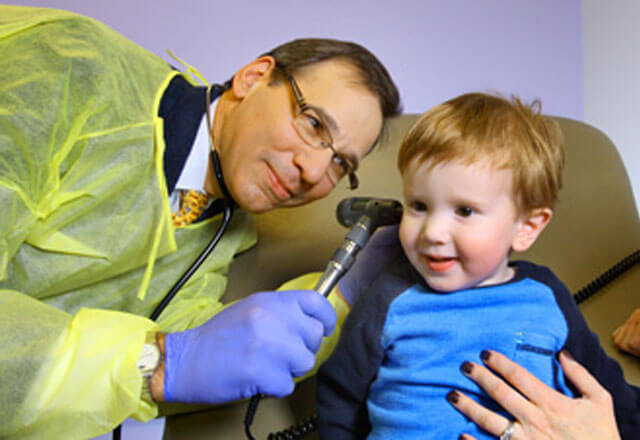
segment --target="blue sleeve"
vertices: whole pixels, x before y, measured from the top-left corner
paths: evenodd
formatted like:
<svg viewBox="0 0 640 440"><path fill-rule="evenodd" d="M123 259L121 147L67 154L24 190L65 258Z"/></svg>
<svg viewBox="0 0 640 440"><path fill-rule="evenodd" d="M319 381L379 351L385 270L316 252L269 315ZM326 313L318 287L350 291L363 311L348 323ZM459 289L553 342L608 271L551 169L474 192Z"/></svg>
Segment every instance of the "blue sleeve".
<svg viewBox="0 0 640 440"><path fill-rule="evenodd" d="M545 282L552 287L556 296L556 300L566 319L569 331L568 337L564 348L595 377L602 386L612 395L617 423L623 440L640 439L640 396L637 389L626 382L621 366L606 354L600 345L597 335L590 330L583 316L568 289L546 268L549 278ZM566 381L570 385L570 379Z"/></svg>

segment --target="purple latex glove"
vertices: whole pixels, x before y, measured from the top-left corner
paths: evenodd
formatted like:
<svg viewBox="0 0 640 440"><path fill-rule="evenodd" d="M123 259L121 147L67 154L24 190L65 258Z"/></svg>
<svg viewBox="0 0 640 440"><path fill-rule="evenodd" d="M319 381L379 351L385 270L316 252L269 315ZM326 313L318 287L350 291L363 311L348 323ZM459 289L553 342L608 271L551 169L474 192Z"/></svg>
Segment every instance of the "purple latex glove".
<svg viewBox="0 0 640 440"><path fill-rule="evenodd" d="M168 334L166 339L164 395L166 401L217 404L250 397L258 393L280 397L290 394L294 388L293 377L301 376L312 368L323 337L331 334L336 322L336 313L326 298L314 291L281 291L256 293L230 306L199 327L179 333Z"/></svg>

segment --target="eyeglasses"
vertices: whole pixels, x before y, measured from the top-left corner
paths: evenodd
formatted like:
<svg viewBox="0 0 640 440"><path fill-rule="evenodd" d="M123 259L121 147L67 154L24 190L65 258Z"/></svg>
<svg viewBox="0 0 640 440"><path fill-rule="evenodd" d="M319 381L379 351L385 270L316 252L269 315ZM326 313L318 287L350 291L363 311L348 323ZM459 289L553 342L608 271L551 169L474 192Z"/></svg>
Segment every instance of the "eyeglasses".
<svg viewBox="0 0 640 440"><path fill-rule="evenodd" d="M352 191L359 186L359 181L355 173L356 168L347 157L337 152L334 147L331 134L319 112L314 109L313 106L307 104L305 99L301 92L299 87L292 75L285 73L292 90L297 107L297 112L294 117L293 121L293 125L296 131L305 143L314 148L319 149L329 148L333 154L332 160L327 172L329 178L334 185L347 174L349 177L349 186Z"/></svg>

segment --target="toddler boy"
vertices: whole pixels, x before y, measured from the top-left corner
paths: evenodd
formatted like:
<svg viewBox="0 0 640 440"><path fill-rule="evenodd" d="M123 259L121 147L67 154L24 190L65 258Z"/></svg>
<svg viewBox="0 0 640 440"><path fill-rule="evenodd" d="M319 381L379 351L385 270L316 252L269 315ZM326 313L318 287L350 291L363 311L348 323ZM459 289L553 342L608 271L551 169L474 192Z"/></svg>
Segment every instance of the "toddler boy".
<svg viewBox="0 0 640 440"><path fill-rule="evenodd" d="M317 404L322 439L456 439L465 432L479 439L492 439L444 401L451 390L460 390L495 412L501 408L483 391L465 377L459 367L467 360L476 360L483 349L493 349L506 354L550 386L571 396L555 354L566 348L613 394L619 423L632 422L636 401L617 364L606 356L587 327L568 290L547 268L528 262L508 260L512 252L526 251L536 240L551 219L561 184L564 156L562 135L556 122L540 114L539 101L531 105L484 94L467 94L446 102L425 113L408 132L399 151L398 164L403 180L404 214L399 228L384 228L372 241L374 252L369 249L339 286L346 298L358 298L344 326L338 347L319 372Z"/></svg>

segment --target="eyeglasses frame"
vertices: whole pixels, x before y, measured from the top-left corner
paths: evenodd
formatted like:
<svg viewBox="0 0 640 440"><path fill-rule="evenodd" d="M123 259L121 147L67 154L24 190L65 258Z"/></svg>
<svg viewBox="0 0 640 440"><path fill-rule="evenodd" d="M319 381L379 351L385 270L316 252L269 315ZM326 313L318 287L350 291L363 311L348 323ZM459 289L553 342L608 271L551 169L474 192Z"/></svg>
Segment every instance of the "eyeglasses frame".
<svg viewBox="0 0 640 440"><path fill-rule="evenodd" d="M333 157L337 157L345 164L346 170L345 174L348 175L349 181L349 188L353 190L357 189L359 185L359 180L355 172L355 167L350 163L349 159L337 151L333 145L333 140L330 132L327 127L327 125L320 115L316 115L325 128L325 132L328 139L322 139L319 145L313 145L306 140L304 136L300 134L294 122L294 127L300 136L309 146L314 147L328 148L333 153ZM306 100L293 76L289 73L285 71L284 73L291 88L298 110L301 114L311 109L311 108L306 102Z"/></svg>

